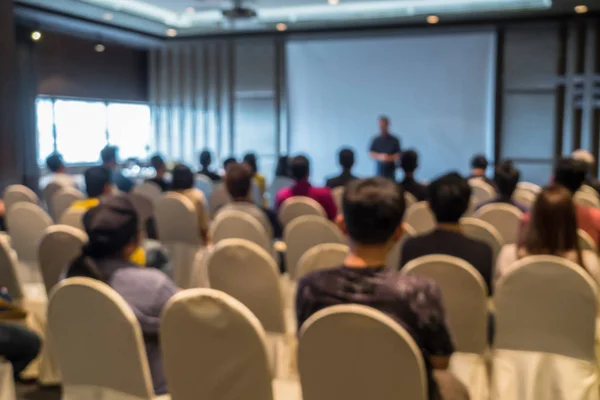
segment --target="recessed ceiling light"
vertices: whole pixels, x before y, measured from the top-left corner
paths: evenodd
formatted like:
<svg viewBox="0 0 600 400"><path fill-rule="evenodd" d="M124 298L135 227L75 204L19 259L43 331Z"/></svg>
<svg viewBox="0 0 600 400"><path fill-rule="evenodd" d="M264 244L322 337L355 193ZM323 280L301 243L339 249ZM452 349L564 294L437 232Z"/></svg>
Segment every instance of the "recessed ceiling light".
<svg viewBox="0 0 600 400"><path fill-rule="evenodd" d="M177 30L171 28L166 31L166 35L170 37L174 37L177 36Z"/></svg>
<svg viewBox="0 0 600 400"><path fill-rule="evenodd" d="M575 7L575 12L579 14L583 14L588 12L588 7L585 5L579 5Z"/></svg>
<svg viewBox="0 0 600 400"><path fill-rule="evenodd" d="M279 31L285 31L287 29L287 25L283 23L279 23L276 25L276 29Z"/></svg>
<svg viewBox="0 0 600 400"><path fill-rule="evenodd" d="M437 24L439 21L439 17L435 15L431 15L427 17L426 21L430 24Z"/></svg>
<svg viewBox="0 0 600 400"><path fill-rule="evenodd" d="M103 15L103 19L106 21L110 21L113 20L114 16L112 13L106 13Z"/></svg>
<svg viewBox="0 0 600 400"><path fill-rule="evenodd" d="M94 50L99 53L101 53L105 51L105 45L104 45L100 43L94 46Z"/></svg>
<svg viewBox="0 0 600 400"><path fill-rule="evenodd" d="M196 11L194 7L189 7L185 9L185 13L192 14L196 12L194 11Z"/></svg>
<svg viewBox="0 0 600 400"><path fill-rule="evenodd" d="M33 31L31 34L31 39L34 41L39 41L42 37L42 33L38 31Z"/></svg>
<svg viewBox="0 0 600 400"><path fill-rule="evenodd" d="M331 5L338 5L340 2L340 0L328 0L328 3Z"/></svg>

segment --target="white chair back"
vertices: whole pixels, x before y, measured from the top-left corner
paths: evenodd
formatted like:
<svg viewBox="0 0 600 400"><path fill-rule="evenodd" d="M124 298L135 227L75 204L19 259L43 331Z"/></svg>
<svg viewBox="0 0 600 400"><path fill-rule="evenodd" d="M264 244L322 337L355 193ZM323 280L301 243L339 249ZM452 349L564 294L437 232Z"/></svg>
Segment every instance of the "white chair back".
<svg viewBox="0 0 600 400"><path fill-rule="evenodd" d="M483 203L494 199L496 195L494 188L490 185L481 179L477 178L469 179L469 184L472 189L472 196L475 200L476 206Z"/></svg>
<svg viewBox="0 0 600 400"><path fill-rule="evenodd" d="M435 229L437 222L427 202L423 201L412 205L411 207L406 210L404 221L414 229L418 235L429 233Z"/></svg>
<svg viewBox="0 0 600 400"><path fill-rule="evenodd" d="M63 378L63 398L87 400L102 398L150 400L154 398L152 384L141 329L134 313L125 300L106 284L95 280L84 278L72 278L59 282L52 292L48 309L48 326L52 339L52 343Z"/></svg>
<svg viewBox="0 0 600 400"><path fill-rule="evenodd" d="M267 192L269 199L269 204L271 208L273 208L275 201L277 195L279 191L285 188L290 187L294 185L294 180L290 178L284 177L276 177L273 182L269 187Z"/></svg>
<svg viewBox="0 0 600 400"><path fill-rule="evenodd" d="M152 182L145 182L137 185L133 188L132 192L142 195L146 197L152 201L158 201L162 196L162 191L160 187L156 183Z"/></svg>
<svg viewBox="0 0 600 400"><path fill-rule="evenodd" d="M396 271L400 270L400 264L402 249L405 243L409 238L417 235L417 232L408 223L404 223L403 226L404 233L402 237L397 241L389 252L386 258L386 268Z"/></svg>
<svg viewBox="0 0 600 400"><path fill-rule="evenodd" d="M405 208L407 211L410 207L418 202L417 198L411 193L405 190L404 192L405 204Z"/></svg>
<svg viewBox="0 0 600 400"><path fill-rule="evenodd" d="M154 216L154 204L156 203L147 197L136 192L130 192L128 196L132 203L136 211L138 218L139 228L141 232L146 232L146 224L149 219Z"/></svg>
<svg viewBox="0 0 600 400"><path fill-rule="evenodd" d="M539 185L533 183L527 182L519 182L517 185L517 189L520 190L520 189L529 191L530 192L537 196L540 193L542 189Z"/></svg>
<svg viewBox="0 0 600 400"><path fill-rule="evenodd" d="M176 243L186 243L196 245L202 244L196 211L191 201L187 198L179 193L169 192L161 197L155 204L155 215L158 237L163 244Z"/></svg>
<svg viewBox="0 0 600 400"><path fill-rule="evenodd" d="M373 399L382 400L402 399L423 400L428 398L424 363L420 350L408 332L398 323L377 310L359 305L338 305L321 310L309 318L301 328L298 353L298 363L304 400L330 400L334 399L355 400Z"/></svg>
<svg viewBox="0 0 600 400"><path fill-rule="evenodd" d="M315 246L304 253L298 262L293 279L298 280L305 275L315 271L342 266L349 251L349 247L345 244L333 243L326 243Z"/></svg>
<svg viewBox="0 0 600 400"><path fill-rule="evenodd" d="M306 251L319 244L330 243L346 244L347 242L343 235L334 223L320 216L310 215L296 218L284 228L284 240L287 245L287 250L285 256L286 268L291 276L296 276L295 270L299 260Z"/></svg>
<svg viewBox="0 0 600 400"><path fill-rule="evenodd" d="M77 207L71 207L64 212L59 220L59 224L69 226L80 230L85 232L85 228L83 222L83 218L87 211L87 210Z"/></svg>
<svg viewBox="0 0 600 400"><path fill-rule="evenodd" d="M53 198L55 194L65 187L65 185L57 181L53 181L46 185L42 192L42 196L46 205L46 208L49 212L55 222L58 218L53 211Z"/></svg>
<svg viewBox="0 0 600 400"><path fill-rule="evenodd" d="M70 187L64 187L58 192L53 196L52 202L52 206L51 213L54 217L56 221L59 221L64 213L64 212L68 210L74 202L85 199L84 194L74 188Z"/></svg>
<svg viewBox="0 0 600 400"><path fill-rule="evenodd" d="M48 294L59 281L70 265L82 252L82 247L86 244L88 239L86 233L73 227L65 225L54 225L47 228L44 233L38 249L40 266L45 287Z"/></svg>
<svg viewBox="0 0 600 400"><path fill-rule="evenodd" d="M210 199L210 196L213 190L213 183L211 179L205 175L201 174L197 174L195 180L195 188L203 192L205 199Z"/></svg>
<svg viewBox="0 0 600 400"><path fill-rule="evenodd" d="M338 209L338 210L342 211L342 206L343 196L345 191L345 187L344 186L341 186L334 188L331 192L334 200Z"/></svg>
<svg viewBox="0 0 600 400"><path fill-rule="evenodd" d="M475 218L462 218L460 221L461 231L467 236L473 239L481 241L489 245L492 250L494 264L497 257L503 245L504 245L502 237L498 231L490 224L482 220Z"/></svg>
<svg viewBox="0 0 600 400"><path fill-rule="evenodd" d="M585 250L589 250L595 253L598 253L597 245L596 244L592 237L585 231L581 229L578 229L579 244L582 251Z"/></svg>
<svg viewBox="0 0 600 400"><path fill-rule="evenodd" d="M495 203L484 206L475 213L474 217L482 220L492 225L499 232L502 237L504 244L509 244L516 243L518 240L520 225L520 221L523 215L521 211L513 205L500 203Z"/></svg>
<svg viewBox="0 0 600 400"><path fill-rule="evenodd" d="M266 338L264 330L256 316L242 303L225 293L211 289L191 289L175 295L166 306L162 316L160 334L166 376L172 398L180 400L195 400L199 399L226 400L244 399L255 400L273 400L272 378L268 360Z"/></svg>
<svg viewBox="0 0 600 400"><path fill-rule="evenodd" d="M13 374L12 364L4 359L5 358L0 357L0 400L13 400L17 398L14 379Z"/></svg>
<svg viewBox="0 0 600 400"><path fill-rule="evenodd" d="M531 191L521 188L517 188L513 194L512 199L514 201L521 205L522 205L530 209L532 208L537 198L537 194Z"/></svg>
<svg viewBox="0 0 600 400"><path fill-rule="evenodd" d="M325 218L326 214L324 209L318 202L311 198L302 196L295 196L284 201L279 210L279 219L285 227L295 219L302 216L319 216Z"/></svg>
<svg viewBox="0 0 600 400"><path fill-rule="evenodd" d="M214 217L221 208L225 205L231 202L232 200L228 192L224 183L221 183L215 186L214 186L213 190L209 199L209 207L210 215Z"/></svg>
<svg viewBox="0 0 600 400"><path fill-rule="evenodd" d="M22 202L31 203L36 205L40 204L38 196L30 189L23 185L10 185L5 189L3 199L5 206L6 211L8 215L13 205Z"/></svg>
<svg viewBox="0 0 600 400"><path fill-rule="evenodd" d="M25 202L21 202L12 206L10 213L7 218L7 227L10 234L12 246L16 251L20 261L37 264L38 260L37 248L38 248L40 241L44 234L45 229L52 225L52 220L48 214L36 204Z"/></svg>
<svg viewBox="0 0 600 400"><path fill-rule="evenodd" d="M577 205L585 207L600 208L600 198L596 194L592 194L581 190L574 195L574 201Z"/></svg>
<svg viewBox="0 0 600 400"><path fill-rule="evenodd" d="M223 240L236 238L239 239L244 239L254 243L270 254L272 253L272 247L270 238L262 225L253 217L238 210L223 209L217 216L215 220L211 225L210 230L210 236L215 244Z"/></svg>
<svg viewBox="0 0 600 400"><path fill-rule="evenodd" d="M24 298L24 290L19 270L18 262L15 251L11 249L7 236L0 235L0 282L2 282L2 286L5 287L9 295L16 300Z"/></svg>
<svg viewBox="0 0 600 400"><path fill-rule="evenodd" d="M580 187L579 191L587 193L597 197L599 196L599 194L593 187L584 184Z"/></svg>

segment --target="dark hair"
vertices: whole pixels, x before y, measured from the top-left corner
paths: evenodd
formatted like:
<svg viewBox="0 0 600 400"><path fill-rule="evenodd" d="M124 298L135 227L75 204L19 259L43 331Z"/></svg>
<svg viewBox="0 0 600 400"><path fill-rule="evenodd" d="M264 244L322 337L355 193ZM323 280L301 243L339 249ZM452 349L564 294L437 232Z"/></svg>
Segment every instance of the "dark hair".
<svg viewBox="0 0 600 400"><path fill-rule="evenodd" d="M183 190L190 189L194 187L195 178L193 173L189 167L182 164L178 164L173 168L172 173L172 184L171 186L173 190Z"/></svg>
<svg viewBox="0 0 600 400"><path fill-rule="evenodd" d="M471 161L471 167L474 169L487 169L489 164L485 156L481 154L478 154L473 157Z"/></svg>
<svg viewBox="0 0 600 400"><path fill-rule="evenodd" d="M348 183L342 199L344 220L348 234L352 240L359 244L372 245L384 244L390 239L401 223L405 212L405 200L401 189L393 181L379 177L366 179L360 179Z"/></svg>
<svg viewBox="0 0 600 400"><path fill-rule="evenodd" d="M573 193L577 192L584 182L586 178L588 169L584 162L568 158L561 158L556 164L554 170L554 181L559 184L565 187Z"/></svg>
<svg viewBox="0 0 600 400"><path fill-rule="evenodd" d="M247 197L250 191L252 181L253 173L250 167L246 164L235 163L228 166L226 173L225 181L226 187L231 197L235 199Z"/></svg>
<svg viewBox="0 0 600 400"><path fill-rule="evenodd" d="M90 168L86 170L84 174L84 178L86 186L86 190L88 197L92 198L96 198L103 194L105 190L106 185L111 184L111 175L110 171L106 168L101 166L96 166Z"/></svg>
<svg viewBox="0 0 600 400"><path fill-rule="evenodd" d="M46 165L49 170L54 173L58 172L64 167L64 163L62 157L59 153L54 153L52 154L46 158Z"/></svg>
<svg viewBox="0 0 600 400"><path fill-rule="evenodd" d="M341 167L345 170L351 170L354 165L355 161L355 154L353 150L348 148L343 148L345 149L340 150L338 158L339 163Z"/></svg>
<svg viewBox="0 0 600 400"><path fill-rule="evenodd" d="M103 164L111 163L117 161L117 157L118 149L116 146L107 146L102 149L101 154L101 159Z"/></svg>
<svg viewBox="0 0 600 400"><path fill-rule="evenodd" d="M234 157L230 157L226 159L225 159L223 163L223 166L226 171L227 169L230 164L237 163L237 161Z"/></svg>
<svg viewBox="0 0 600 400"><path fill-rule="evenodd" d="M158 170L166 167L166 165L163 158L159 155L157 154L153 156L152 156L150 160L150 163L154 169L158 171Z"/></svg>
<svg viewBox="0 0 600 400"><path fill-rule="evenodd" d="M293 158L290 164L291 175L293 179L297 181L308 178L310 173L310 162L306 156L301 155Z"/></svg>
<svg viewBox="0 0 600 400"><path fill-rule="evenodd" d="M388 116L384 115L380 115L378 119L381 120L385 121L389 123L390 120Z"/></svg>
<svg viewBox="0 0 600 400"><path fill-rule="evenodd" d="M403 152L401 158L400 164L405 173L413 173L417 169L418 165L418 155L416 151L410 149Z"/></svg>
<svg viewBox="0 0 600 400"><path fill-rule="evenodd" d="M431 183L428 188L429 202L430 207L438 223L457 223L468 208L471 195L471 189L467 181L462 176L455 172L451 172L438 178Z"/></svg>
<svg viewBox="0 0 600 400"><path fill-rule="evenodd" d="M494 180L499 194L502 199L509 200L512 196L515 190L520 179L520 171L514 168L512 160L503 160L495 169L495 173Z"/></svg>
<svg viewBox="0 0 600 400"><path fill-rule="evenodd" d="M212 156L210 151L205 149L201 152L199 157L200 165L205 168L207 168L211 165L212 161Z"/></svg>
<svg viewBox="0 0 600 400"><path fill-rule="evenodd" d="M257 158L256 154L252 153L247 153L243 158L243 162L247 164L251 169L254 174L258 171L257 164Z"/></svg>
<svg viewBox="0 0 600 400"><path fill-rule="evenodd" d="M275 174L276 177L291 177L290 170L290 164L289 157L287 156L279 156L277 164Z"/></svg>

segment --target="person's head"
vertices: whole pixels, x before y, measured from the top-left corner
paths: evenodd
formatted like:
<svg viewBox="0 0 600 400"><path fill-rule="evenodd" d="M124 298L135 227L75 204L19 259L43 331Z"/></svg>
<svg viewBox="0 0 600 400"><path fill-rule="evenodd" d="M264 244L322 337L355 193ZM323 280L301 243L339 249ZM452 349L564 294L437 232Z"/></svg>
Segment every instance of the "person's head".
<svg viewBox="0 0 600 400"><path fill-rule="evenodd" d="M277 163L275 175L277 177L290 177L290 165L289 157L287 156L280 156Z"/></svg>
<svg viewBox="0 0 600 400"><path fill-rule="evenodd" d="M230 157L226 159L225 159L223 163L223 167L225 171L227 170L228 166L234 163L237 163L237 161L234 157Z"/></svg>
<svg viewBox="0 0 600 400"><path fill-rule="evenodd" d="M156 172L156 176L160 178L161 177L165 174L167 170L166 165L163 158L159 155L157 154L153 156L152 156L150 160L150 165L154 168Z"/></svg>
<svg viewBox="0 0 600 400"><path fill-rule="evenodd" d="M355 155L354 151L348 148L345 148L339 151L339 164L345 171L349 171L353 168L355 161Z"/></svg>
<svg viewBox="0 0 600 400"><path fill-rule="evenodd" d="M595 158L589 151L581 149L578 149L572 153L571 158L572 158L583 163L587 166L588 173L591 173L593 171L595 160Z"/></svg>
<svg viewBox="0 0 600 400"><path fill-rule="evenodd" d="M293 158L290 164L290 168L291 174L293 179L297 181L308 179L310 172L310 162L306 156L301 155Z"/></svg>
<svg viewBox="0 0 600 400"><path fill-rule="evenodd" d="M102 149L101 154L101 158L103 166L110 168L114 167L117 165L118 153L118 148L115 146L107 146Z"/></svg>
<svg viewBox="0 0 600 400"><path fill-rule="evenodd" d="M379 128L381 133L385 133L385 134L389 133L389 131L390 121L388 117L384 115L383 115L379 117L378 122Z"/></svg>
<svg viewBox="0 0 600 400"><path fill-rule="evenodd" d="M431 209L436 218L438 224L456 224L468 208L471 195L471 189L466 179L454 171L438 178L430 183L428 189L428 201Z"/></svg>
<svg viewBox="0 0 600 400"><path fill-rule="evenodd" d="M201 165L204 169L208 169L209 167L212 163L212 156L210 151L208 150L203 150L200 154L199 160Z"/></svg>
<svg viewBox="0 0 600 400"><path fill-rule="evenodd" d="M471 162L472 174L477 176L481 176L485 175L485 173L488 167L488 162L486 158L483 154L477 154L472 158Z"/></svg>
<svg viewBox="0 0 600 400"><path fill-rule="evenodd" d="M416 151L410 149L402 153L402 154L400 163L401 167L406 174L412 175L418 166L418 155Z"/></svg>
<svg viewBox="0 0 600 400"><path fill-rule="evenodd" d="M253 172L249 166L245 163L234 163L229 165L226 173L225 184L229 193L234 200L245 200L249 198L253 175Z"/></svg>
<svg viewBox="0 0 600 400"><path fill-rule="evenodd" d="M402 221L405 210L405 199L400 187L390 180L379 177L365 179L361 179L350 182L346 188L342 200L343 215L338 216L337 221L341 229L346 232L354 246L390 248L402 236Z"/></svg>
<svg viewBox="0 0 600 400"><path fill-rule="evenodd" d="M496 166L495 171L494 180L499 194L502 198L507 199L511 198L515 190L520 179L520 171L514 168L512 160L503 160L500 164Z"/></svg>
<svg viewBox="0 0 600 400"><path fill-rule="evenodd" d="M243 162L247 164L250 168L254 174L257 173L258 169L257 164L257 157L255 153L247 153L243 158Z"/></svg>
<svg viewBox="0 0 600 400"><path fill-rule="evenodd" d="M172 190L176 191L181 190L185 190L193 188L195 180L194 174L188 166L182 164L178 164L173 168L172 173Z"/></svg>
<svg viewBox="0 0 600 400"><path fill-rule="evenodd" d="M587 167L585 163L571 158L561 158L556 164L554 170L554 182L559 184L565 187L573 193L577 192L584 182L587 175Z"/></svg>
<svg viewBox="0 0 600 400"><path fill-rule="evenodd" d="M110 171L105 167L99 166L95 166L90 168L85 171L84 176L85 183L86 187L86 191L89 198L98 198L104 195L110 194L112 192L111 175Z"/></svg>
<svg viewBox="0 0 600 400"><path fill-rule="evenodd" d="M62 157L59 153L54 153L52 154L46 158L46 165L49 170L54 173L59 173L64 171L65 167Z"/></svg>

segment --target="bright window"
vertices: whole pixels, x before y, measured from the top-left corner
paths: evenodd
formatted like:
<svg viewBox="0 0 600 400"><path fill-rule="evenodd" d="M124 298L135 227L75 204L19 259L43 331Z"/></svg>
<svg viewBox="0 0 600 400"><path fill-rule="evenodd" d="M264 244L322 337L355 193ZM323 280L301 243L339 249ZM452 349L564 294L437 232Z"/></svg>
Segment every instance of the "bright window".
<svg viewBox="0 0 600 400"><path fill-rule="evenodd" d="M113 103L108 105L108 131L110 144L119 147L119 154L122 159L133 158L147 158L150 146L151 122L150 109L147 105L135 104L125 104Z"/></svg>
<svg viewBox="0 0 600 400"><path fill-rule="evenodd" d="M44 164L47 157L54 152L54 142L53 127L54 121L53 104L50 99L38 99L36 103L37 122L38 142L38 160L39 164Z"/></svg>

